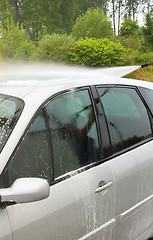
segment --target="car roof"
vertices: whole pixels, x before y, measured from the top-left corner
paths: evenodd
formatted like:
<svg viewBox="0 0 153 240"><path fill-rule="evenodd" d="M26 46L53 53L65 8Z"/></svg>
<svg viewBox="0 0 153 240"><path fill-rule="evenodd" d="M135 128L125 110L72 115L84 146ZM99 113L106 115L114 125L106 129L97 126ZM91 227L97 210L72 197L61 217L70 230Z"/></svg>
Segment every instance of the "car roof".
<svg viewBox="0 0 153 240"><path fill-rule="evenodd" d="M151 83L130 79L122 78L121 77L130 72L139 68L139 66L126 67L104 68L97 68L99 69L92 68L74 67L61 65L51 64L13 64L11 65L3 65L0 74L0 94L10 95L21 98L25 101L30 98L37 98L38 102L44 101L48 97L61 91L74 88L92 85L105 84L115 84L128 85L141 86L153 89L153 84Z"/></svg>

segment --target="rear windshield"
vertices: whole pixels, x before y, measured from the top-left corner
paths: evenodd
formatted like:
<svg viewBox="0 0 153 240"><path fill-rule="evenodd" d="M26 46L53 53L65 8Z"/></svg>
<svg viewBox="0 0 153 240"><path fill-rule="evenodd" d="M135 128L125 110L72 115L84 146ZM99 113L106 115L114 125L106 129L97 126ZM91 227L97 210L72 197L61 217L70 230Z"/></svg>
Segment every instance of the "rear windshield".
<svg viewBox="0 0 153 240"><path fill-rule="evenodd" d="M24 102L20 99L13 97L4 95L0 95L0 151L1 151L5 144L13 129L22 111L24 104Z"/></svg>

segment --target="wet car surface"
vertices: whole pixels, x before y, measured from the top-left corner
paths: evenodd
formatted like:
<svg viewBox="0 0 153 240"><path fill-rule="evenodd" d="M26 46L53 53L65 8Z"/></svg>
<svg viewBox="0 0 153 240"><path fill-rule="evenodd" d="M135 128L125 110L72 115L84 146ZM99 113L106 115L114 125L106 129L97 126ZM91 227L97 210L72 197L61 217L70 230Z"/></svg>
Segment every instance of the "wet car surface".
<svg viewBox="0 0 153 240"><path fill-rule="evenodd" d="M93 71L68 68L66 70L47 67L45 73L39 74L39 69L26 69L26 74L4 74L0 84L0 206L0 240L32 240L36 239L43 240L71 240L96 239L101 240L148 239L153 232L153 106L153 84L145 82L99 74Z"/></svg>

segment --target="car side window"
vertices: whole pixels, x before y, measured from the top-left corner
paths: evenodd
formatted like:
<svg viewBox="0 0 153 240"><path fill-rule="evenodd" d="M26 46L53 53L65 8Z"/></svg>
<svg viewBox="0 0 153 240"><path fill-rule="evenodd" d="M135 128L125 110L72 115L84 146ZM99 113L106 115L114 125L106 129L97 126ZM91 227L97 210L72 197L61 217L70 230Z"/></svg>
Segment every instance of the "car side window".
<svg viewBox="0 0 153 240"><path fill-rule="evenodd" d="M150 122L147 111L142 101L137 93L135 89L129 88L121 88L123 87L113 88L110 87L106 88L98 88L98 90L102 103L104 109L108 124L112 146L114 152L118 152L143 141L144 140L152 137L152 132Z"/></svg>
<svg viewBox="0 0 153 240"><path fill-rule="evenodd" d="M54 179L58 178L60 176L84 166L97 161L99 157L99 152L97 131L95 118L93 109L91 101L88 90L80 90L80 91L64 94L52 100L46 107L46 109L49 121L50 130L52 142L52 150L54 169Z"/></svg>
<svg viewBox="0 0 153 240"><path fill-rule="evenodd" d="M10 186L17 178L26 177L38 177L46 179L47 179L49 183L51 178L50 173L50 160L48 144L47 132L44 117L42 110L37 116L31 126L15 155L11 162L9 163L7 171L5 175L6 176L7 176L8 185Z"/></svg>

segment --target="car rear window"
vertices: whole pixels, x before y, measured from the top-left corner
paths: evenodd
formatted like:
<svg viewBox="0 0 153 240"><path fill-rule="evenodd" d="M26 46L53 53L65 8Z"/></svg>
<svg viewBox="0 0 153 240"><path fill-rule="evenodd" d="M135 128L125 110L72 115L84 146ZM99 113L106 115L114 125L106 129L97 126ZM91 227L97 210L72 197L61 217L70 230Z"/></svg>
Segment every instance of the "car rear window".
<svg viewBox="0 0 153 240"><path fill-rule="evenodd" d="M14 97L4 95L0 95L0 151L1 151L5 144L13 129L22 111L24 104L22 100Z"/></svg>

